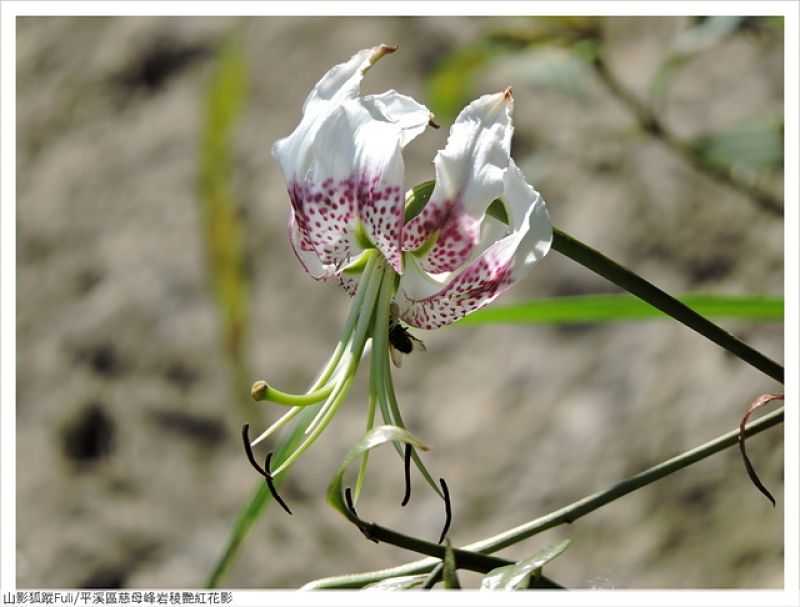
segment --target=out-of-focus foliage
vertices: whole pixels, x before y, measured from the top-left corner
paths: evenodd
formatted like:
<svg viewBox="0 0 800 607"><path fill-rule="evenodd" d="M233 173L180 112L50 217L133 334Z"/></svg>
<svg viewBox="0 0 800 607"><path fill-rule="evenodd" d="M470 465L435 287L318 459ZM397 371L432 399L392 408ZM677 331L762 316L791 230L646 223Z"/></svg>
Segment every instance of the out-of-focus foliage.
<svg viewBox="0 0 800 607"><path fill-rule="evenodd" d="M495 30L472 43L458 47L440 61L428 80L428 97L431 108L444 119L450 119L479 92L472 89L474 81L482 71L501 67L517 75L517 80L532 86L560 93L574 102L584 104L589 100L589 80L592 76L591 66L607 71L606 63L596 61L603 56L603 19L595 17L549 17L531 19L522 26ZM750 119L717 132L706 133L692 142L676 143L698 154L698 162L716 170L778 171L783 165L783 121L775 116L755 116ZM695 18L687 27L676 34L670 50L651 78L648 103L634 99L628 91L614 91L629 98L622 100L648 120L665 97L672 82L693 59L738 34L782 26L782 18L712 16ZM659 123L658 128L650 128L651 132L661 135L664 127Z"/></svg>
<svg viewBox="0 0 800 607"><path fill-rule="evenodd" d="M697 55L714 47L741 30L776 27L782 27L782 18L729 16L719 16L697 17L689 27L679 32L674 38L672 50L665 58L660 66L653 75L650 85L650 97L654 102L666 94L669 86L679 71Z"/></svg>
<svg viewBox="0 0 800 607"><path fill-rule="evenodd" d="M678 33L673 42L673 51L667 55L651 80L650 89L651 98L656 99L666 93L669 85L680 69L696 54L704 50L711 48L722 41L736 31L745 18L736 16L712 16L705 18L699 18L694 24Z"/></svg>
<svg viewBox="0 0 800 607"><path fill-rule="evenodd" d="M756 117L721 131L700 137L695 142L695 146L709 162L722 167L730 167L734 169L767 170L780 170L783 165L783 119L779 116Z"/></svg>
<svg viewBox="0 0 800 607"><path fill-rule="evenodd" d="M244 237L237 206L231 191L231 141L236 121L241 111L246 92L246 66L243 56L236 46L229 43L220 49L206 95L204 123L201 134L199 177L199 197L203 214L204 239L213 290L223 324L223 336L227 355L236 370L244 365L244 343L248 318L248 286L244 271Z"/></svg>
<svg viewBox="0 0 800 607"><path fill-rule="evenodd" d="M526 28L497 30L470 44L460 46L439 62L428 80L428 99L433 112L442 118L450 120L470 101L474 93L473 82L478 73L502 63L511 62L530 83L559 91L578 101L584 101L587 97L581 81L582 67L577 59L584 58L585 41L593 39L598 31L599 21L592 17L549 17L528 20Z"/></svg>

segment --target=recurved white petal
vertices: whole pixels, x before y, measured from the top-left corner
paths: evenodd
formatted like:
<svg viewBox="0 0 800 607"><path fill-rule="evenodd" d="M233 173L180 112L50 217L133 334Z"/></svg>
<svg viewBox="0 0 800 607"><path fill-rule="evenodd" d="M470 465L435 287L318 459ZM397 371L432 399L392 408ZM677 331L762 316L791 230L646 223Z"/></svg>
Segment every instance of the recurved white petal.
<svg viewBox="0 0 800 607"><path fill-rule="evenodd" d="M303 176L311 162L309 155L315 133L320 123L330 111L344 101L358 97L363 76L370 67L382 57L394 51L396 47L380 45L375 47L361 50L355 54L346 62L334 66L321 78L306 98L303 107L303 116L300 123L293 133L273 144L272 153L279 163L285 179L288 182L298 176Z"/></svg>
<svg viewBox="0 0 800 607"><path fill-rule="evenodd" d="M485 248L461 270L448 276L444 283L436 281L413 261L409 261L406 273L401 280L397 295L401 318L410 325L428 329L444 326L489 303L518 280L527 275L533 265L544 257L549 250L552 240L552 228L543 198L527 183L518 167L511 161L504 174L502 195L509 221L508 234ZM497 221L487 217L486 229L497 235ZM482 240L488 243L493 236Z"/></svg>
<svg viewBox="0 0 800 607"><path fill-rule="evenodd" d="M429 201L421 213L405 226L403 246L404 250L416 250L437 232L436 241L421 262L423 269L434 273L450 271L460 267L470 256L480 237L480 225L487 206L502 193L504 173L510 161L510 143L513 130L511 119L513 101L510 89L500 93L484 96L474 101L461 112L452 127L446 147L437 154L435 161L436 185Z"/></svg>
<svg viewBox="0 0 800 607"><path fill-rule="evenodd" d="M401 148L427 126L431 112L411 98L391 91L382 94L345 101L332 110L319 127L313 141L311 154L312 160L304 179L290 182L290 193L298 225L303 229L323 265L341 268L355 252L355 230L359 219L368 237L397 271L402 272L402 258L400 247L404 208L405 172Z"/></svg>

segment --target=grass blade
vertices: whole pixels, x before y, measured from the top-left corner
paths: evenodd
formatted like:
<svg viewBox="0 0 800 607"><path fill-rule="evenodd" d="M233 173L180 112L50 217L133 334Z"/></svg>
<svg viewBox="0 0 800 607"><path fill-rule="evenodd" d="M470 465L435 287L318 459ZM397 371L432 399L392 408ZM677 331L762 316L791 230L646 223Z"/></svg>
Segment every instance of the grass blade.
<svg viewBox="0 0 800 607"><path fill-rule="evenodd" d="M629 294L601 294L550 298L503 306L492 306L476 311L459 321L457 325L498 324L514 324L521 323L544 324L592 323L660 319L667 317L666 313ZM736 296L705 294L687 294L676 296L678 301L704 316L712 318L724 318L754 321L770 321L779 322L783 320L783 298L763 295Z"/></svg>
<svg viewBox="0 0 800 607"><path fill-rule="evenodd" d="M554 227L554 234L552 248L646 302L712 341L729 352L782 384L784 380L784 371L783 367L760 352L754 349L643 278L599 252Z"/></svg>

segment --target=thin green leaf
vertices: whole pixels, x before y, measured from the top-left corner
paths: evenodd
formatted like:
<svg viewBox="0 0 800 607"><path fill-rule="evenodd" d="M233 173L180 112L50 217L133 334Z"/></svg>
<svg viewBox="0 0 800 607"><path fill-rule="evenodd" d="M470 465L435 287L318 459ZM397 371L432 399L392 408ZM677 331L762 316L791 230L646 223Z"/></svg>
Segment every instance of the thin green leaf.
<svg viewBox="0 0 800 607"><path fill-rule="evenodd" d="M707 338L737 357L780 383L784 382L784 369L781 365L748 345L629 269L612 260L596 250L554 227L552 248L646 302L662 311L681 323Z"/></svg>
<svg viewBox="0 0 800 607"><path fill-rule="evenodd" d="M604 294L598 295L567 296L537 300L512 305L487 307L471 314L459 321L458 325L530 323L541 324L596 323L668 318L665 313L629 294ZM676 296L677 300L704 316L714 318L724 318L754 321L783 321L783 298L762 295L734 296L703 294L687 294Z"/></svg>
<svg viewBox="0 0 800 607"><path fill-rule="evenodd" d="M337 472L330 482L327 493L327 499L330 504L353 523L359 525L359 520L347 505L344 496L343 479L348 468L366 452L385 443L396 442L402 442L423 450L429 449L407 431L399 427L385 425L376 427L365 433L355 446L348 452Z"/></svg>
<svg viewBox="0 0 800 607"><path fill-rule="evenodd" d="M546 563L550 562L570 546L571 540L567 539L553 543L530 557L512 565L503 566L492 571L483 578L481 585L481 590L515 590L528 587L531 574L536 575Z"/></svg>
<svg viewBox="0 0 800 607"><path fill-rule="evenodd" d="M460 589L461 587L457 574L455 554L448 539L445 548L445 556L443 560L443 571L442 576L445 589Z"/></svg>
<svg viewBox="0 0 800 607"><path fill-rule="evenodd" d="M421 574L419 575L403 576L386 579L363 587L365 591L377 590L384 591L397 591L408 590L416 588L421 588L428 577L428 574Z"/></svg>

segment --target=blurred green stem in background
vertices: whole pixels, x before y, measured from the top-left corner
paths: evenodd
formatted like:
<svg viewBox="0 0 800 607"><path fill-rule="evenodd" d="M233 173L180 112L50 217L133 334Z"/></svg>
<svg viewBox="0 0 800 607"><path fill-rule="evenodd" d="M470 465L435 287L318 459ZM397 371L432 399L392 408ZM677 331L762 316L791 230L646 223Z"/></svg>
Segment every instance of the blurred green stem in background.
<svg viewBox="0 0 800 607"><path fill-rule="evenodd" d="M202 214L203 239L211 286L221 322L224 352L230 368L233 399L251 419L262 414L249 407L248 391L251 376L246 359L246 338L248 331L248 283L245 275L244 234L237 205L232 193L232 136L247 92L246 66L242 53L232 41L226 41L219 49L205 98L204 121L201 133L198 182L198 191Z"/></svg>

